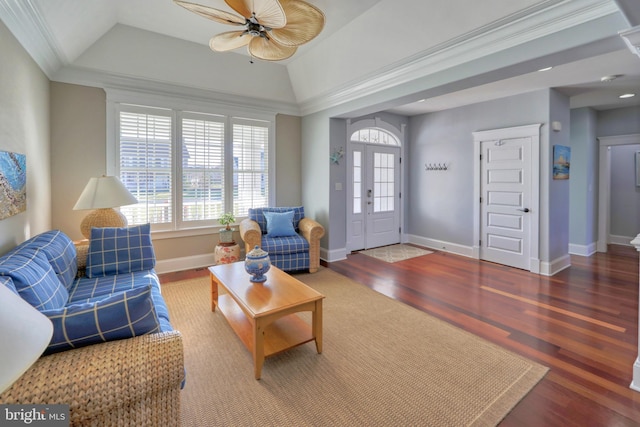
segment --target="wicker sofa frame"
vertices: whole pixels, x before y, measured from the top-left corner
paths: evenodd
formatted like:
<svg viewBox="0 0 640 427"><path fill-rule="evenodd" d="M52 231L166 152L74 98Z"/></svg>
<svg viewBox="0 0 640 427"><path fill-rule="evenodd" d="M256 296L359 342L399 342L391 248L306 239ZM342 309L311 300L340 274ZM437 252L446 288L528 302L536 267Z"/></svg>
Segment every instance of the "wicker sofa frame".
<svg viewBox="0 0 640 427"><path fill-rule="evenodd" d="M21 378L0 396L0 402L7 404L68 404L70 408L70 426L180 426L180 384L184 377L184 366L182 337L178 331L151 334L98 344L44 356L38 359Z"/></svg>
<svg viewBox="0 0 640 427"><path fill-rule="evenodd" d="M42 356L8 389L0 395L0 404L69 404L69 426L159 426L176 427L181 425L180 406L180 393L185 377L183 339L179 331L171 331L148 334L120 340L96 344ZM85 263L88 247L87 241L76 243L78 270L80 276L84 275Z"/></svg>

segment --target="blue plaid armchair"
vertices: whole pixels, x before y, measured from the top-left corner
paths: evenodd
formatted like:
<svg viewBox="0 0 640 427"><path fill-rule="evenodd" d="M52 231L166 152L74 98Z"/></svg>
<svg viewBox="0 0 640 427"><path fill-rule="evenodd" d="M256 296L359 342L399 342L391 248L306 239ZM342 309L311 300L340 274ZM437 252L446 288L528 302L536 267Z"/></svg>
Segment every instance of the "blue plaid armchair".
<svg viewBox="0 0 640 427"><path fill-rule="evenodd" d="M240 223L240 235L245 244L246 253L258 246L268 252L272 264L284 271L293 271L308 270L311 274L319 269L320 241L325 232L323 226L317 222L304 216L304 207L277 207L249 209L249 217Z"/></svg>

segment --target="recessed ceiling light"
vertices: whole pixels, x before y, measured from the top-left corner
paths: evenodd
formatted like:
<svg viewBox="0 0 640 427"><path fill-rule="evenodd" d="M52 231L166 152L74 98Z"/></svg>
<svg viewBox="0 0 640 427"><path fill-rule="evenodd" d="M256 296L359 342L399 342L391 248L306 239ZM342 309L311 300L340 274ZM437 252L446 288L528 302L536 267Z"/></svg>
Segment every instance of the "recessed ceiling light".
<svg viewBox="0 0 640 427"><path fill-rule="evenodd" d="M621 74L617 74L615 75L610 75L604 76L600 79L602 83L603 82L610 82L616 79L625 76Z"/></svg>
<svg viewBox="0 0 640 427"><path fill-rule="evenodd" d="M417 101L419 103L424 102L427 100L425 99L421 99Z"/></svg>
<svg viewBox="0 0 640 427"><path fill-rule="evenodd" d="M634 97L636 95L633 93L629 93L621 95L618 97L622 99Z"/></svg>
<svg viewBox="0 0 640 427"><path fill-rule="evenodd" d="M537 71L541 72L550 70L554 67L548 67L540 69Z"/></svg>

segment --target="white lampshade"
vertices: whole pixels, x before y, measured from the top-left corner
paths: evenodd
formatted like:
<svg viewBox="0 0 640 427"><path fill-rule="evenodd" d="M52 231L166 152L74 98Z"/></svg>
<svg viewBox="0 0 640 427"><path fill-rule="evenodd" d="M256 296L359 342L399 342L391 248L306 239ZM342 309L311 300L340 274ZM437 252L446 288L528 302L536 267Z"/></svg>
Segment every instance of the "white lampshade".
<svg viewBox="0 0 640 427"><path fill-rule="evenodd" d="M121 213L112 208L137 203L136 198L131 194L117 177L113 176L92 177L91 178L76 203L73 210L96 209L85 217L81 223L81 232L86 239L90 238L91 228L110 227L125 227L127 224L127 218Z"/></svg>
<svg viewBox="0 0 640 427"><path fill-rule="evenodd" d="M0 340L1 344L0 349L0 394L9 388L41 355L51 340L53 329L51 321L44 315L2 284L0 284Z"/></svg>
<svg viewBox="0 0 640 427"><path fill-rule="evenodd" d="M113 176L104 176L100 177L92 177L81 194L73 209L74 210L81 210L118 207L137 203L136 198L131 194L117 177Z"/></svg>

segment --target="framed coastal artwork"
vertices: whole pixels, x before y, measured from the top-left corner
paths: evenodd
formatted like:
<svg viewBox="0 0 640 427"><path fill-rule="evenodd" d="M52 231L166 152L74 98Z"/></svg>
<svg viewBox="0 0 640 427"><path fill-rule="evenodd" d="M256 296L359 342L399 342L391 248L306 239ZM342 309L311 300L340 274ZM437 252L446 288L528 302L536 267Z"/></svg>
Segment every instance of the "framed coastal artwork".
<svg viewBox="0 0 640 427"><path fill-rule="evenodd" d="M4 151L0 151L0 220L7 218L25 211L26 209L26 155Z"/></svg>
<svg viewBox="0 0 640 427"><path fill-rule="evenodd" d="M570 166L571 148L566 146L558 145L554 145L553 150L553 180L566 180L570 178Z"/></svg>

